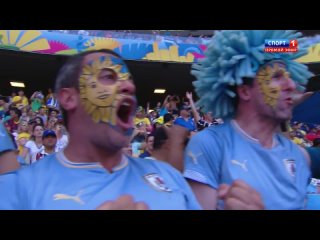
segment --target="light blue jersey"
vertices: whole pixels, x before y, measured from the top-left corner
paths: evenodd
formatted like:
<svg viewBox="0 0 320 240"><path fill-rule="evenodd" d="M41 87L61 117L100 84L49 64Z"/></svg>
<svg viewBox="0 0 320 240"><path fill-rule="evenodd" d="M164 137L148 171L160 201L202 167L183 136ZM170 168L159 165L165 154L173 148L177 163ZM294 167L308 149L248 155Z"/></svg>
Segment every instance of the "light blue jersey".
<svg viewBox="0 0 320 240"><path fill-rule="evenodd" d="M320 179L318 179L312 178L310 183L308 187L308 194L307 209L310 210L320 210Z"/></svg>
<svg viewBox="0 0 320 240"><path fill-rule="evenodd" d="M221 183L231 184L234 180L241 179L254 188L261 194L266 209L304 209L310 172L305 155L299 147L280 134L274 136L273 148L264 148L257 140L250 137L233 120L227 122L223 125L210 127L193 136L190 141L186 149L185 156L185 177L208 185L216 190ZM218 202L218 208L222 208L223 202Z"/></svg>
<svg viewBox="0 0 320 240"><path fill-rule="evenodd" d="M14 172L0 176L0 209L95 209L106 201L115 199L124 194L129 194L133 196L135 201L143 201L152 209L175 209L179 210L190 209L201 209L191 189L188 184L180 173L168 164L158 161L130 158L123 156L121 163L113 169L113 173L110 173L98 163L75 163L71 162L64 156L63 151L55 154L48 156L32 165Z"/></svg>
<svg viewBox="0 0 320 240"><path fill-rule="evenodd" d="M10 137L2 122L0 120L0 153L5 151L12 150L16 150L16 149L11 138Z"/></svg>

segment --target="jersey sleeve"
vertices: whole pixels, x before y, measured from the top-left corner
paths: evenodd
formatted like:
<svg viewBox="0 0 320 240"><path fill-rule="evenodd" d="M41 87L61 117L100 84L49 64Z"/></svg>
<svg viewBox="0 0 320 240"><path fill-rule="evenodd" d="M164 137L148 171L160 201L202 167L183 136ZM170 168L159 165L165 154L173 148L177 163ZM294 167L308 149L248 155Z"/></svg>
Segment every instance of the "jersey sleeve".
<svg viewBox="0 0 320 240"><path fill-rule="evenodd" d="M11 138L5 128L4 126L0 121L0 153L6 151L11 150L15 150L15 147L13 142Z"/></svg>
<svg viewBox="0 0 320 240"><path fill-rule="evenodd" d="M186 209L189 210L200 210L202 209L191 188L183 176L180 174L181 175L180 180L181 178L180 183L185 194L186 202Z"/></svg>
<svg viewBox="0 0 320 240"><path fill-rule="evenodd" d="M221 163L222 159L223 150L221 145L219 141L219 136L214 131L210 130L203 130L191 138L186 148L184 156L184 165L185 163L184 177L200 183L206 184L210 186L215 189L217 189L219 184L220 168Z"/></svg>
<svg viewBox="0 0 320 240"><path fill-rule="evenodd" d="M0 196L1 194L0 201L0 210L23 210L24 208L22 205L21 196L21 192L19 189L18 179L17 174L16 172L13 172L9 173L0 175Z"/></svg>
<svg viewBox="0 0 320 240"><path fill-rule="evenodd" d="M169 173L171 177L172 177L179 188L179 191L183 193L185 201L185 210L202 210L202 208L197 199L190 186L182 174L170 165L171 164L165 163L161 163L165 168L167 173Z"/></svg>

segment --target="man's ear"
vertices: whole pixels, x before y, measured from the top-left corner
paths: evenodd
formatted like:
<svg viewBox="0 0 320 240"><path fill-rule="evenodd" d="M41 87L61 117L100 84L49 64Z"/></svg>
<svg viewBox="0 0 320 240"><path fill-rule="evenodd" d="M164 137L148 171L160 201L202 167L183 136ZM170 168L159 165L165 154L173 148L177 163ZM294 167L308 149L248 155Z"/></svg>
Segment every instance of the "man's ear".
<svg viewBox="0 0 320 240"><path fill-rule="evenodd" d="M64 109L67 111L73 110L78 106L79 102L79 95L78 91L74 88L63 88L58 92L57 96L59 103L62 107Z"/></svg>
<svg viewBox="0 0 320 240"><path fill-rule="evenodd" d="M247 85L241 85L237 87L237 91L239 98L240 99L245 101L249 101L251 98L252 97L251 90L252 87L251 87Z"/></svg>

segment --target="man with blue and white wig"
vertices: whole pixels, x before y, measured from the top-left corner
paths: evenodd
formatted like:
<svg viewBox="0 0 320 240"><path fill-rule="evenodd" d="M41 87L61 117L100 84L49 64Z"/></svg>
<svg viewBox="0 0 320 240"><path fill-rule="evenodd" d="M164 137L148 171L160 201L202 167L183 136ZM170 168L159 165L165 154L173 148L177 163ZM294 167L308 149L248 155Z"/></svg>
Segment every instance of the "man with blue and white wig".
<svg viewBox="0 0 320 240"><path fill-rule="evenodd" d="M312 74L305 65L294 61L308 52L308 47L301 33L295 31L279 30L231 30L229 31L217 31L209 44L204 58L200 63L193 66L192 73L197 79L194 83L196 93L200 98L197 104L214 116L222 119L226 122L219 126L210 127L200 132L191 139L185 151L185 168L184 175L188 180L200 203L204 209L231 209L225 206L232 206L232 209L306 209L307 188L310 177L309 158L305 150L296 145L280 133L280 125L291 118L294 105L294 94L298 91L303 92L304 88ZM297 52L287 53L268 53L264 51L265 39L280 39L297 40L299 47Z"/></svg>

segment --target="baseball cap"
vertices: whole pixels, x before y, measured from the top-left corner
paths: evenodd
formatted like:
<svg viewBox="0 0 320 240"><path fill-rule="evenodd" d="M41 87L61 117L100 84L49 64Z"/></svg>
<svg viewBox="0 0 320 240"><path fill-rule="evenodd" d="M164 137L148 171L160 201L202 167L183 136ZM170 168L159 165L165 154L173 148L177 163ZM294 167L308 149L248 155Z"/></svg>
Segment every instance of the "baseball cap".
<svg viewBox="0 0 320 240"><path fill-rule="evenodd" d="M56 133L52 130L45 130L43 133L42 139L43 138L45 138L49 136L56 137Z"/></svg>
<svg viewBox="0 0 320 240"><path fill-rule="evenodd" d="M14 103L21 100L21 97L19 96L15 96L13 100Z"/></svg>

